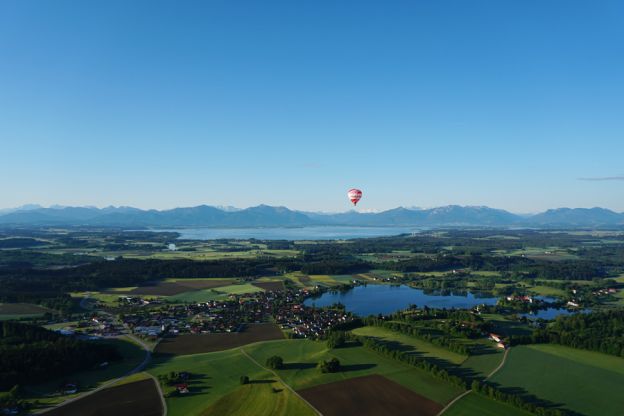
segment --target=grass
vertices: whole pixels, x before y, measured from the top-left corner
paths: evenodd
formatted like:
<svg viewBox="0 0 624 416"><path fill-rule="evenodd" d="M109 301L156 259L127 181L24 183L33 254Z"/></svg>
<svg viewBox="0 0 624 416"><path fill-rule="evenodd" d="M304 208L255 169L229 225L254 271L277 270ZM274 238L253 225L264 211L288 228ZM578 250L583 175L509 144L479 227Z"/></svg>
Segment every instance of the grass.
<svg viewBox="0 0 624 416"><path fill-rule="evenodd" d="M546 286L538 285L536 286L531 286L530 285L529 290L538 294L538 295L545 296L564 296L567 294L564 290L552 287Z"/></svg>
<svg viewBox="0 0 624 416"><path fill-rule="evenodd" d="M531 416L532 414L505 403L498 402L478 394L474 393L470 393L451 406L448 410L444 412L444 416L527 416Z"/></svg>
<svg viewBox="0 0 624 416"><path fill-rule="evenodd" d="M148 371L151 375L166 374L172 371L187 371L192 374L189 386L191 391L188 396L166 398L169 416L219 415L276 414L307 414L308 407L276 380L272 374L256 365L237 349L219 352L172 357L157 357ZM252 384L247 386L240 386L239 378L244 375L250 376ZM165 393L172 391L174 387L165 387ZM273 394L273 387L281 391Z"/></svg>
<svg viewBox="0 0 624 416"><path fill-rule="evenodd" d="M301 389L321 384L372 374L382 375L428 398L441 404L447 403L461 393L461 389L433 377L427 373L407 365L385 357L359 346L350 346L343 348L328 350L324 342L300 339L290 340L271 341L251 345L243 348L260 363L264 363L269 356L276 355L283 357L285 364L285 368L279 371L279 375L287 384L296 389ZM342 372L322 374L315 366L320 360L324 360L334 357L339 359L343 368Z"/></svg>
<svg viewBox="0 0 624 416"><path fill-rule="evenodd" d="M316 415L316 412L304 402L296 396L281 383L277 381L273 383L254 383L238 387L236 390L224 396L206 410L201 413L202 416L215 415L246 416L252 414L255 416L287 416L292 415L311 416Z"/></svg>
<svg viewBox="0 0 624 416"><path fill-rule="evenodd" d="M485 378L500 364L504 354L502 350L493 348L494 347L489 346L486 353L476 355L472 355L459 366L463 369L469 369L475 377ZM488 340L487 344L491 344Z"/></svg>
<svg viewBox="0 0 624 416"><path fill-rule="evenodd" d="M624 407L624 398L621 387L624 383L624 359L599 353L574 349L557 345L545 344L541 345L520 346L512 349L505 365L491 380L503 387L520 389L526 394L533 395L551 402L560 403L565 407L588 416L620 416Z"/></svg>
<svg viewBox="0 0 624 416"><path fill-rule="evenodd" d="M0 303L0 320L10 320L17 319L38 317L42 316L45 312L54 312L53 310L37 305L33 304L23 303Z"/></svg>
<svg viewBox="0 0 624 416"><path fill-rule="evenodd" d="M411 350L424 358L440 359L445 360L453 364L459 365L467 359L467 356L456 353L430 343L411 336L402 334L385 328L379 327L368 326L355 329L352 332L357 335L379 338L381 340L387 342L397 342L405 346L412 347Z"/></svg>

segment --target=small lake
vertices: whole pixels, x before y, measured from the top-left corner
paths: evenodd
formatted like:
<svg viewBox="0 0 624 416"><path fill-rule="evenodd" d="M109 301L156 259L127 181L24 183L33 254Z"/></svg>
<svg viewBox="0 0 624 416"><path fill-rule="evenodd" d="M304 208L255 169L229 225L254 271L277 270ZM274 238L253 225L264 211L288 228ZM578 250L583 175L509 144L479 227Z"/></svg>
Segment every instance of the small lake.
<svg viewBox="0 0 624 416"><path fill-rule="evenodd" d="M345 305L347 311L363 316L382 314L389 314L405 308L412 304L421 308L425 306L432 308L456 308L469 309L480 304L495 305L499 298L493 297L482 297L477 294L469 293L465 295L455 294L436 294L426 293L422 290L403 285L398 286L369 284L365 286L357 286L345 292L325 292L319 297L306 299L304 305L322 307L338 303Z"/></svg>
<svg viewBox="0 0 624 416"><path fill-rule="evenodd" d="M419 231L414 227L368 227L346 226L311 226L291 228L286 227L264 228L207 228L203 227L193 228L161 229L154 229L150 231L167 231L180 233L180 239L201 240L224 239L248 239L253 238L263 240L331 240L391 236Z"/></svg>
<svg viewBox="0 0 624 416"><path fill-rule="evenodd" d="M564 316L573 314L578 313L586 313L590 310L571 310L564 308L547 308L543 309L530 313L526 313L519 315L525 317L530 320L542 319L547 320L552 320L559 316Z"/></svg>

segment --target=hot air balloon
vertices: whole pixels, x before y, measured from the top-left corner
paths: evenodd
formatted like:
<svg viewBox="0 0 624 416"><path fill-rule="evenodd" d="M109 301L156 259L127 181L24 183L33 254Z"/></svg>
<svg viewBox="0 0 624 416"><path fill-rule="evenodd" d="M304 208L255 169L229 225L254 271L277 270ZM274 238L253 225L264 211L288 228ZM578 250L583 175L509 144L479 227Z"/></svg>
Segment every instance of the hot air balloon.
<svg viewBox="0 0 624 416"><path fill-rule="evenodd" d="M354 188L348 191L348 197L353 204L356 205L361 198L362 196L362 191L358 189Z"/></svg>

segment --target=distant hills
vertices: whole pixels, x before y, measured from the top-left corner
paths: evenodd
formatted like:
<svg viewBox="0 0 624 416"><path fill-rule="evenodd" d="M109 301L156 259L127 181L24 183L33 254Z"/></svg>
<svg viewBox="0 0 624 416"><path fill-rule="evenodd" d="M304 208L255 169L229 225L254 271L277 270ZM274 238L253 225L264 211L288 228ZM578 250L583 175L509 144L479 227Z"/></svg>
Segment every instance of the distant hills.
<svg viewBox="0 0 624 416"><path fill-rule="evenodd" d="M293 227L323 225L443 227L449 226L498 227L575 228L608 227L624 227L624 214L601 208L560 208L529 216L513 214L508 211L481 206L463 206L453 205L429 209L409 209L401 207L378 213L361 213L354 211L330 214L295 211L287 208L263 205L242 209L227 207L200 206L167 210L145 210L129 207L56 207L44 208L33 204L19 208L0 210L0 226L85 226L144 227L190 227L194 226L211 227Z"/></svg>

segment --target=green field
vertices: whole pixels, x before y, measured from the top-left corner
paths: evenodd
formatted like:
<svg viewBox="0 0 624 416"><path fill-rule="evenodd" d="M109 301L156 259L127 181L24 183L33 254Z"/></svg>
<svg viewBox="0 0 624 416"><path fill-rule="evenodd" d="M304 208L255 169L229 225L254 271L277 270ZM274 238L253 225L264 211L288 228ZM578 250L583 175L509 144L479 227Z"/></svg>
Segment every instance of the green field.
<svg viewBox="0 0 624 416"><path fill-rule="evenodd" d="M225 415L236 416L246 416L252 414L255 416L288 416L292 415L311 416L316 415L316 412L303 401L297 397L280 382L272 383L254 383L238 387L237 389L224 396L206 410L200 414L204 416L212 415L217 416Z"/></svg>
<svg viewBox="0 0 624 416"><path fill-rule="evenodd" d="M39 317L48 312L54 312L53 310L37 305L33 304L23 303L0 303L0 320L9 320L27 318Z"/></svg>
<svg viewBox="0 0 624 416"><path fill-rule="evenodd" d="M532 414L524 411L513 406L493 400L475 393L469 393L451 406L449 409L444 412L444 416L531 416Z"/></svg>
<svg viewBox="0 0 624 416"><path fill-rule="evenodd" d="M460 368L472 371L471 372L471 376L481 378L485 378L500 364L504 354L502 350L489 346L483 353L476 355L472 355L465 361L461 364ZM488 340L487 344L491 344Z"/></svg>
<svg viewBox="0 0 624 416"><path fill-rule="evenodd" d="M412 347L410 351L424 358L428 358L436 360L441 359L458 365L465 361L468 357L451 351L445 348L439 347L433 344L408 335L406 335L381 327L366 326L352 330L353 334L378 338L382 341L387 342L397 342L409 347Z"/></svg>
<svg viewBox="0 0 624 416"><path fill-rule="evenodd" d="M276 355L283 357L285 364L285 368L279 371L280 377L293 388L301 389L335 381L372 374L380 374L409 388L430 399L442 404L447 403L461 393L461 389L433 377L427 373L407 365L385 357L359 346L350 346L343 348L328 350L324 342L297 339L264 342L245 347L245 350L259 362L264 363L269 356ZM316 364L323 359L327 359L334 357L339 359L343 367L343 372L323 374L316 368Z"/></svg>
<svg viewBox="0 0 624 416"><path fill-rule="evenodd" d="M519 388L528 394L556 403L561 403L564 407L589 416L621 416L624 408L624 396L621 389L624 384L624 359L598 353L549 344L542 345L520 346L512 349L505 365L491 380L503 387Z"/></svg>
<svg viewBox="0 0 624 416"><path fill-rule="evenodd" d="M547 286L539 285L535 286L529 286L529 290L538 294L538 295L545 296L564 296L567 294L564 290Z"/></svg>
<svg viewBox="0 0 624 416"><path fill-rule="evenodd" d="M205 302L213 300L218 300L227 298L230 294L240 294L260 292L263 289L248 283L243 284L236 284L210 289L194 290L167 297L167 300L173 302Z"/></svg>
<svg viewBox="0 0 624 416"><path fill-rule="evenodd" d="M237 349L220 352L172 357L157 357L148 372L156 376L174 371L189 371L192 375L190 382L190 394L186 396L166 398L169 416L185 416L218 414L303 414L308 407L289 392L267 371L259 367ZM240 386L239 378L244 375L248 375L253 383L249 386ZM165 394L172 391L174 387L166 387ZM273 394L273 387L283 391ZM237 394L243 392L247 393L244 397ZM263 413L257 413L260 409Z"/></svg>

